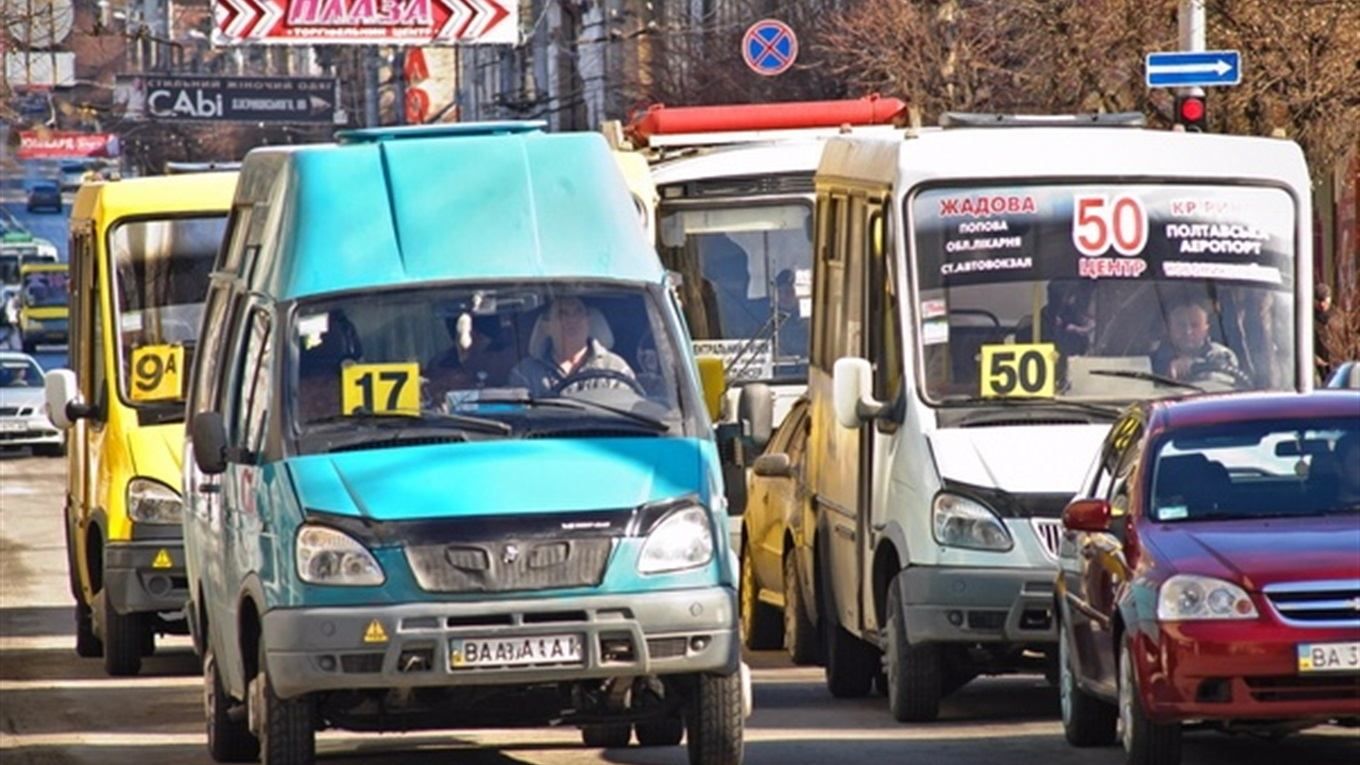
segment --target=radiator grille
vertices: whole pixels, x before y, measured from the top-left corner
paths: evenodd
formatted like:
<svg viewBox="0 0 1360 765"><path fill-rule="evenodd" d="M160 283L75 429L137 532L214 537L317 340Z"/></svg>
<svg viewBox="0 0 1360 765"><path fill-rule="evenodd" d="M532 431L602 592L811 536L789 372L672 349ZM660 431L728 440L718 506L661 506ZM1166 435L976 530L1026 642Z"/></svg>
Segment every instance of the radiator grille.
<svg viewBox="0 0 1360 765"><path fill-rule="evenodd" d="M1064 533L1064 527L1060 520L1032 518L1031 523L1038 538L1049 557L1057 560Z"/></svg>
<svg viewBox="0 0 1360 765"><path fill-rule="evenodd" d="M1308 627L1327 626L1360 627L1360 579L1332 581L1290 583L1267 585L1264 591L1272 606L1283 621L1291 625Z"/></svg>
<svg viewBox="0 0 1360 765"><path fill-rule="evenodd" d="M406 556L421 589L433 592L502 592L597 586L601 581L614 544L610 538L585 538L581 539L536 539L455 543L406 547Z"/></svg>

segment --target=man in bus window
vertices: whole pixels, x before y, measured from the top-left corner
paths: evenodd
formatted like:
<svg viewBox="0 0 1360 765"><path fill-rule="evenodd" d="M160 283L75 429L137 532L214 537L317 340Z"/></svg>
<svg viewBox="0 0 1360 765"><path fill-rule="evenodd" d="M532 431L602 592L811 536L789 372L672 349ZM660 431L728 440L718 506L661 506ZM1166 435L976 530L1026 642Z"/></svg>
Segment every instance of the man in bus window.
<svg viewBox="0 0 1360 765"><path fill-rule="evenodd" d="M1179 381L1202 380L1218 372L1238 382L1243 378L1237 357L1230 348L1210 340L1210 318L1213 314L1212 306L1206 299L1188 298L1172 304L1166 315L1166 339L1151 353L1151 361L1154 372Z"/></svg>

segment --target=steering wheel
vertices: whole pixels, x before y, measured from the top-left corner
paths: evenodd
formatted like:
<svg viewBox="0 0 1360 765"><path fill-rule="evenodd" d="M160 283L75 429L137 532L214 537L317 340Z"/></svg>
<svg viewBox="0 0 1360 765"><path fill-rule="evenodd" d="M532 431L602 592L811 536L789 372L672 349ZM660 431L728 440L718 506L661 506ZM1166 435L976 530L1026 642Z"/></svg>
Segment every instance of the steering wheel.
<svg viewBox="0 0 1360 765"><path fill-rule="evenodd" d="M1215 383L1219 385L1226 385L1228 390L1249 389L1253 387L1253 383L1246 373L1235 367L1221 365L1206 361L1199 361L1191 365L1187 379L1192 383Z"/></svg>
<svg viewBox="0 0 1360 765"><path fill-rule="evenodd" d="M616 370L601 368L582 368L553 384L549 389L551 393L560 395L567 387L592 379L604 379L624 383L640 397L646 397L645 388L633 377Z"/></svg>

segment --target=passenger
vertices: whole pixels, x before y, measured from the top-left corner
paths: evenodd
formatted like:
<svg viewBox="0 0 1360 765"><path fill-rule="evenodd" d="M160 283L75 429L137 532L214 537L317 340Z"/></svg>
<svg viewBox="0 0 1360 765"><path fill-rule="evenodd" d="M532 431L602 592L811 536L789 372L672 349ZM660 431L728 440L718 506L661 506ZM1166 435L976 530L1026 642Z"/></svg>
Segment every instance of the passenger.
<svg viewBox="0 0 1360 765"><path fill-rule="evenodd" d="M1047 286L1048 301L1040 313L1042 337L1053 342L1062 357L1087 354L1090 350L1096 326L1093 304L1093 289L1086 283L1068 284L1054 279Z"/></svg>
<svg viewBox="0 0 1360 765"><path fill-rule="evenodd" d="M1314 287L1314 346L1315 352L1314 365L1318 383L1325 382L1330 375L1334 362L1330 353L1330 345L1334 318L1331 289L1328 284L1319 282Z"/></svg>
<svg viewBox="0 0 1360 765"><path fill-rule="evenodd" d="M302 347L299 358L299 394L296 399L301 422L306 422L332 417L341 413L341 377L343 364L359 359L361 352L357 331L340 310L331 310L327 316L325 329L320 335L319 342L310 347Z"/></svg>
<svg viewBox="0 0 1360 765"><path fill-rule="evenodd" d="M1173 304L1166 316L1167 338L1151 353L1151 363L1155 373L1180 381L1201 380L1217 372L1232 378L1236 384L1244 380L1237 357L1228 347L1212 341L1209 336L1209 318L1213 312L1208 302L1200 299L1186 299Z"/></svg>
<svg viewBox="0 0 1360 765"><path fill-rule="evenodd" d="M495 315L474 316L468 313L461 313L455 317L446 320L446 327L453 342L452 347L429 363L428 372L436 392L441 395L449 390L503 386L518 357L513 347L504 340L500 318Z"/></svg>
<svg viewBox="0 0 1360 765"><path fill-rule="evenodd" d="M778 335L780 355L787 356L793 355L806 356L809 348L809 328L807 318L801 315L801 302L795 287L795 275L792 269L782 269L775 278L776 309L779 313L779 328Z"/></svg>
<svg viewBox="0 0 1360 765"><path fill-rule="evenodd" d="M625 388L638 390L628 383L636 379L628 363L608 349L592 332L590 310L579 297L560 297L553 300L540 320L546 335L546 342L538 349L531 338L530 355L520 361L510 373L509 382L511 386L528 388L533 396L588 389L609 388ZM564 385L571 378L581 378ZM554 392L554 385L562 388Z"/></svg>

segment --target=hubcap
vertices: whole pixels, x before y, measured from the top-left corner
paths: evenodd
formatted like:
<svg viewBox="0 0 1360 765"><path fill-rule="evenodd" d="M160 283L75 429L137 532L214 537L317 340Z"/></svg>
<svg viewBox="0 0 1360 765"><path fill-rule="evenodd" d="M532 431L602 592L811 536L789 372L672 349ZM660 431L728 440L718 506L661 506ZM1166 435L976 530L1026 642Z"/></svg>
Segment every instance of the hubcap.
<svg viewBox="0 0 1360 765"><path fill-rule="evenodd" d="M1120 651L1119 708L1119 722L1121 743L1126 752L1131 751L1133 734L1133 707L1135 695L1132 665L1128 649Z"/></svg>

